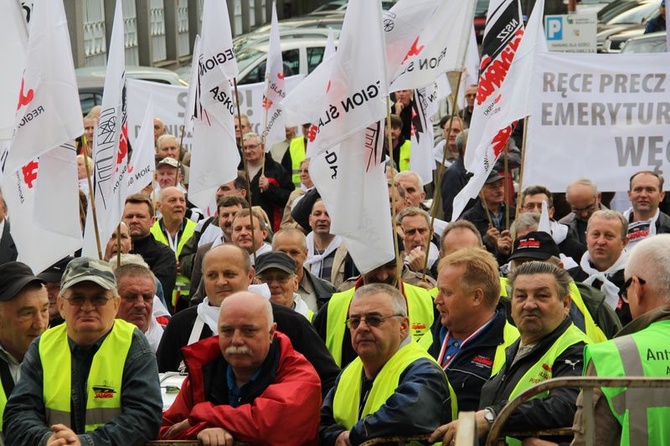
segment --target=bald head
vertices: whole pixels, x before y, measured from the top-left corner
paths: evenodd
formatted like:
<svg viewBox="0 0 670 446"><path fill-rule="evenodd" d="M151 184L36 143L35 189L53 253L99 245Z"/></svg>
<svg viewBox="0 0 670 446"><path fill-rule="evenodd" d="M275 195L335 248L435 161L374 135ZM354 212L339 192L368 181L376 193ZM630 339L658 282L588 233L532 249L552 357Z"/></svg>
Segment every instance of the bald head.
<svg viewBox="0 0 670 446"><path fill-rule="evenodd" d="M242 267L246 274L251 271L252 267L249 256L245 250L233 244L223 244L210 249L205 255L202 262L203 274L206 269L208 262L211 262L226 258L238 263Z"/></svg>
<svg viewBox="0 0 670 446"><path fill-rule="evenodd" d="M266 299L262 296L256 293L248 291L240 291L231 295L221 304L219 314L219 326L226 315L242 310L248 312L250 315L261 316L264 321L264 325L270 330L274 323L272 308L270 301Z"/></svg>

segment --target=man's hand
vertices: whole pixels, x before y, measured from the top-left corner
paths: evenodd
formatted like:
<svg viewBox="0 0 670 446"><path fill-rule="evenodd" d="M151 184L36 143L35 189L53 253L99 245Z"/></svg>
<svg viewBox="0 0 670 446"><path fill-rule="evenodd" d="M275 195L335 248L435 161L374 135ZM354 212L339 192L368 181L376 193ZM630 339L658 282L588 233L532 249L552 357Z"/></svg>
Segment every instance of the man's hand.
<svg viewBox="0 0 670 446"><path fill-rule="evenodd" d="M456 420L437 428L431 435L428 441L432 444L442 438L442 445L447 446L455 444L458 427L458 420ZM485 411L481 410L475 413L475 419L477 435L480 438L484 437L490 431L490 426L484 417Z"/></svg>
<svg viewBox="0 0 670 446"><path fill-rule="evenodd" d="M191 426L187 418L178 423L174 424L164 435L164 438L168 439L178 435L180 433L190 428Z"/></svg>
<svg viewBox="0 0 670 446"><path fill-rule="evenodd" d="M500 237L500 233L495 227L491 226L487 231L484 237L484 239L490 240L492 243L497 245L498 238Z"/></svg>
<svg viewBox="0 0 670 446"><path fill-rule="evenodd" d="M77 446L81 446L81 443L76 433L66 426L62 424L58 424L51 426L51 431L55 433L47 440L47 446L65 446L70 445Z"/></svg>
<svg viewBox="0 0 670 446"><path fill-rule="evenodd" d="M218 427L216 428L209 428L205 429L198 433L197 438L199 440L206 446L212 445L215 446L232 446L234 443L234 438L230 433L223 429Z"/></svg>
<svg viewBox="0 0 670 446"><path fill-rule="evenodd" d="M421 246L417 246L417 247L411 250L408 254L407 259L409 268L413 271L418 272L422 271L425 263L426 255Z"/></svg>
<svg viewBox="0 0 670 446"><path fill-rule="evenodd" d="M336 441L335 446L352 446L350 440L349 442L349 437L350 431L344 431L337 437Z"/></svg>
<svg viewBox="0 0 670 446"><path fill-rule="evenodd" d="M404 105L402 102L398 101L396 101L393 106L394 110L394 114L399 115L400 115L404 107Z"/></svg>
<svg viewBox="0 0 670 446"><path fill-rule="evenodd" d="M499 252L505 255L509 255L512 251L513 243L509 230L503 230L500 234L497 241L497 247Z"/></svg>
<svg viewBox="0 0 670 446"><path fill-rule="evenodd" d="M268 190L269 186L269 181L266 176L262 175L261 175L259 179L259 187L262 192L264 192Z"/></svg>

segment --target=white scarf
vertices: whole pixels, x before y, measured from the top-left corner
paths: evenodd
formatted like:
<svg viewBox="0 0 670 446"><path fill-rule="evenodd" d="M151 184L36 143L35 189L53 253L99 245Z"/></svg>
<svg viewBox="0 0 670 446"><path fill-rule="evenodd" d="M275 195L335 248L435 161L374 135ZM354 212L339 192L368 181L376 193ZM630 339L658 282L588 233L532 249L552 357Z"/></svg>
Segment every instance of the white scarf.
<svg viewBox="0 0 670 446"><path fill-rule="evenodd" d="M590 263L590 256L588 251L583 254L581 259L580 266L585 273L589 274L589 277L582 282L591 286L595 280L600 280L603 284L600 289L605 294L607 303L612 309L616 309L618 305L620 289L608 279L608 275L613 274L625 267L627 260L627 256L626 251L622 251L621 255L611 267L604 271L599 271L592 267Z"/></svg>
<svg viewBox="0 0 670 446"><path fill-rule="evenodd" d="M568 226L560 223L554 220L550 220L550 233L555 243L558 245L564 241L567 237L568 233Z"/></svg>
<svg viewBox="0 0 670 446"><path fill-rule="evenodd" d="M309 267L310 272L320 277L319 273L321 272L323 265L323 260L331 254L343 243L343 239L338 235L336 235L322 254L315 254L314 235L311 231L306 238L308 249L308 255L304 265Z"/></svg>
<svg viewBox="0 0 670 446"><path fill-rule="evenodd" d="M309 314L310 310L306 303L305 302L298 293L294 293L294 297L293 310L298 313L302 315L306 318L309 319Z"/></svg>
<svg viewBox="0 0 670 446"><path fill-rule="evenodd" d="M210 328L213 334L218 334L218 320L220 307L211 305L208 297L205 297L203 301L197 307L197 314L200 319Z"/></svg>

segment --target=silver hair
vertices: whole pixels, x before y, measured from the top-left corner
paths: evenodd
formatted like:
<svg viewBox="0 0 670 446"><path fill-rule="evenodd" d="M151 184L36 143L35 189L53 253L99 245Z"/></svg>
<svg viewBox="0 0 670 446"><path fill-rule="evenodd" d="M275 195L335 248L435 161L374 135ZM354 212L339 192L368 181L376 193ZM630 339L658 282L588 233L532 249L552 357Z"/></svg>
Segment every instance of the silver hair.
<svg viewBox="0 0 670 446"><path fill-rule="evenodd" d="M666 302L670 302L670 234L659 234L652 237L644 239L635 245L629 253L625 271L625 277L637 276L645 280L647 287L653 291L655 296Z"/></svg>
<svg viewBox="0 0 670 446"><path fill-rule="evenodd" d="M357 289L354 295L354 299L360 298L367 295L376 294L385 294L390 297L394 313L395 314L407 317L408 312L405 298L399 290L391 285L380 283L375 283L371 284L365 285Z"/></svg>

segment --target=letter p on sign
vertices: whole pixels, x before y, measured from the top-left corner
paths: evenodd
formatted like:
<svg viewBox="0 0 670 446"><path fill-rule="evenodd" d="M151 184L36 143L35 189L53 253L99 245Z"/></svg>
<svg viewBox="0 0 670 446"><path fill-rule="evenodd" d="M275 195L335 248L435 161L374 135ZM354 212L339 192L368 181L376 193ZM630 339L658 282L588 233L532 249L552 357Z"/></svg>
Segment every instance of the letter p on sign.
<svg viewBox="0 0 670 446"><path fill-rule="evenodd" d="M562 32L563 34L563 18L559 16L560 17L546 17L546 30L547 40L563 40Z"/></svg>

